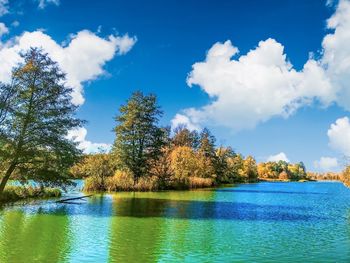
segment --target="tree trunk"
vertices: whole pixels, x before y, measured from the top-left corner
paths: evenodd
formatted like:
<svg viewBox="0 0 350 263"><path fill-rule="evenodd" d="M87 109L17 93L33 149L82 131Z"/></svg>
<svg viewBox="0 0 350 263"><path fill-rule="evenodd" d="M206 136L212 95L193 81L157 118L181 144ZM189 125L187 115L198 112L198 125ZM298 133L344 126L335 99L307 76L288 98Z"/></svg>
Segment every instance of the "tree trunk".
<svg viewBox="0 0 350 263"><path fill-rule="evenodd" d="M7 183L7 182L9 179L11 175L15 169L16 168L16 164L14 163L12 163L6 172L5 175L1 181L0 186L0 196L1 196Z"/></svg>

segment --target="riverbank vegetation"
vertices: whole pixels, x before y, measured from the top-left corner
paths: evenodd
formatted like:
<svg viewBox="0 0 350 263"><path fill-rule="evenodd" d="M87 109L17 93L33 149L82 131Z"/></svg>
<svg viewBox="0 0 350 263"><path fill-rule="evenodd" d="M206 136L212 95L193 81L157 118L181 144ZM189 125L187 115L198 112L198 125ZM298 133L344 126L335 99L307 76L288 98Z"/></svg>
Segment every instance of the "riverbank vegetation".
<svg viewBox="0 0 350 263"><path fill-rule="evenodd" d="M318 181L342 181L342 173L330 172L319 173L311 172L307 172L307 178L311 180Z"/></svg>
<svg viewBox="0 0 350 263"><path fill-rule="evenodd" d="M291 164L282 161L257 164L255 159L251 156L244 157L229 147L217 146L215 138L207 128L199 132L190 130L185 126L179 126L173 132L167 127L160 127L158 123L162 113L154 95L145 95L140 92L134 92L125 105L121 106L119 114L116 118L117 124L115 128L116 138L111 152L87 155L79 162L74 165L70 170L75 178L85 178L85 191L152 191L170 189L189 189L207 187L222 184L233 183L256 182L260 180L306 180L306 175L304 163Z"/></svg>
<svg viewBox="0 0 350 263"><path fill-rule="evenodd" d="M34 198L39 198L60 197L61 195L61 191L57 188L44 187L44 188L40 187L26 186L6 186L1 196L0 197L0 203L13 202L18 201L23 199Z"/></svg>
<svg viewBox="0 0 350 263"><path fill-rule="evenodd" d="M86 155L82 155L73 139L68 139L68 132L81 126L84 122L74 117L76 106L72 104L71 97L72 90L65 85L65 75L53 61L39 49L31 49L23 55L23 63L13 70L11 84L1 84L0 96L0 198L13 200L27 197L51 195L51 187L70 185L73 178L85 178L85 191L152 191L170 189L189 189L207 187L223 184L256 182L262 180L298 181L307 179L304 163L291 164L283 161L259 163L251 156L244 156L236 152L232 148L216 144L216 139L206 127L200 131L190 129L181 125L172 130L159 124L163 113L157 102L156 95L146 95L141 92L134 92L124 105L122 105L116 118L115 141L110 152ZM39 184L41 192L37 189L8 187L7 183L11 178L23 183L32 180Z"/></svg>

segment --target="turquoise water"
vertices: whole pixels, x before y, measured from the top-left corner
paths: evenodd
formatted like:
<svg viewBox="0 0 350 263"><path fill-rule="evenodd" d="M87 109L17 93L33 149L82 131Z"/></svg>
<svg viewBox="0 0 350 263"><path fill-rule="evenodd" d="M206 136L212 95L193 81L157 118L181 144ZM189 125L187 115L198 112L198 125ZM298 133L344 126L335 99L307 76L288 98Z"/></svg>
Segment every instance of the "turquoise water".
<svg viewBox="0 0 350 263"><path fill-rule="evenodd" d="M232 187L192 191L148 193L117 193L113 195L97 195L87 201L76 201L80 204L57 204L52 201L43 201L22 205L7 206L0 210L0 262L165 262L350 262L350 190L340 183L322 182L310 182L306 183L269 183L245 184Z"/></svg>

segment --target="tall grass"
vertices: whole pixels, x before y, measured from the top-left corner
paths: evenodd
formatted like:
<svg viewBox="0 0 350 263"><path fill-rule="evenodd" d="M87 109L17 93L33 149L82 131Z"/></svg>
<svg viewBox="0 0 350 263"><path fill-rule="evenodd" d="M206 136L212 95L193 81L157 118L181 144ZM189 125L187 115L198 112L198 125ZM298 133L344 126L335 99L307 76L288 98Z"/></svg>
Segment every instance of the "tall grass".
<svg viewBox="0 0 350 263"><path fill-rule="evenodd" d="M214 184L214 182L212 178L208 178L194 177L189 177L189 188L192 189L199 188L203 188L212 187Z"/></svg>
<svg viewBox="0 0 350 263"><path fill-rule="evenodd" d="M1 203L10 202L14 202L20 200L31 198L42 198L57 197L61 196L61 192L62 191L57 188L44 188L29 186L7 186L0 197L0 201Z"/></svg>
<svg viewBox="0 0 350 263"><path fill-rule="evenodd" d="M156 176L145 176L140 178L135 182L133 176L129 171L122 171L118 170L115 175L110 177L106 177L102 180L100 177L92 176L85 179L84 190L89 192L94 191L106 191L110 192L123 191L157 191L167 189L174 189L178 190L183 189L189 189L211 187L214 185L214 180L211 178L191 177L181 178L172 178L168 184L164 186L164 183L162 179Z"/></svg>

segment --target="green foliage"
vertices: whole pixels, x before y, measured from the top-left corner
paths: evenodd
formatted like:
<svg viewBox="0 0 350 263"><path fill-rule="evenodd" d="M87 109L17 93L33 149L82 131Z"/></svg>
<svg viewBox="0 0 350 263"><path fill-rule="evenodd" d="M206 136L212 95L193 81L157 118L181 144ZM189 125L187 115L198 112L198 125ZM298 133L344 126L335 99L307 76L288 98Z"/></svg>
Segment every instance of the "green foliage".
<svg viewBox="0 0 350 263"><path fill-rule="evenodd" d="M72 174L80 178L85 178L85 191L151 191L169 189L186 189L206 187L224 183L247 182L256 182L259 178L264 179L269 178L274 180L305 179L305 167L302 163L296 164L291 164L281 161L256 164L256 160L251 156L244 157L236 153L229 147L216 147L215 138L208 129L203 129L200 133L188 130L185 126L176 127L172 137L169 129L159 128L158 123L161 112L156 103L156 97L152 95L145 96L140 92L134 92L125 105L121 106L119 115L116 119L118 123L115 129L116 133L116 139L111 153L102 155L89 155L71 169Z"/></svg>
<svg viewBox="0 0 350 263"><path fill-rule="evenodd" d="M0 197L0 203L10 202L14 202L19 200L31 198L43 198L56 197L60 197L61 195L61 191L57 188L46 188L27 186L29 187L21 186L6 186L3 193Z"/></svg>
<svg viewBox="0 0 350 263"><path fill-rule="evenodd" d="M140 177L149 175L150 168L150 164L159 158L162 148L166 143L164 140L166 131L158 126L159 117L163 114L156 102L156 96L152 95L145 95L140 92L134 92L126 104L119 108L120 114L116 117L117 125L115 129L116 134L116 138L112 152L121 169L127 169L132 172L136 184Z"/></svg>
<svg viewBox="0 0 350 263"><path fill-rule="evenodd" d="M197 149L199 145L199 136L197 131L191 131L186 128L186 126L182 125L180 125L174 129L174 135L171 141L174 148L175 147L182 146L186 146L191 148L193 149Z"/></svg>
<svg viewBox="0 0 350 263"><path fill-rule="evenodd" d="M68 182L68 169L77 159L80 153L75 144L66 137L68 131L81 125L82 122L74 117L76 107L71 102L71 89L64 85L65 77L55 62L40 50L36 49L31 49L23 55L24 63L13 70L11 85L1 84L0 95L0 155L1 167L0 176L2 180L0 186L0 196L10 176L14 175L23 182L32 179L48 186L60 185Z"/></svg>

